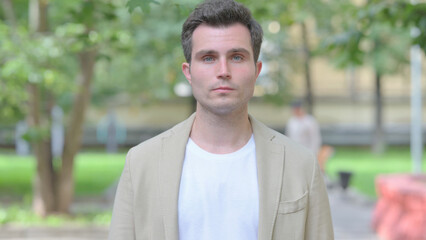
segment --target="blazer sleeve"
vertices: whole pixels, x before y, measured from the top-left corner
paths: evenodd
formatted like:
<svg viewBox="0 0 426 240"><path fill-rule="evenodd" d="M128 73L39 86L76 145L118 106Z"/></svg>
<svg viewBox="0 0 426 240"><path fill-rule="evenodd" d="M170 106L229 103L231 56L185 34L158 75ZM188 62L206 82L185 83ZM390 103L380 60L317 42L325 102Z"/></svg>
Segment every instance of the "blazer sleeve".
<svg viewBox="0 0 426 240"><path fill-rule="evenodd" d="M108 239L111 240L134 240L135 238L134 217L133 213L134 199L134 195L132 183L131 168L131 149L127 155L125 165L121 176L119 182L116 193L113 210L112 217Z"/></svg>
<svg viewBox="0 0 426 240"><path fill-rule="evenodd" d="M318 162L317 162L315 157L311 157L314 159L314 165L311 185L309 193L309 203L306 223L305 232L306 239L319 240L334 240L334 235L329 202L327 193L322 174L319 168Z"/></svg>

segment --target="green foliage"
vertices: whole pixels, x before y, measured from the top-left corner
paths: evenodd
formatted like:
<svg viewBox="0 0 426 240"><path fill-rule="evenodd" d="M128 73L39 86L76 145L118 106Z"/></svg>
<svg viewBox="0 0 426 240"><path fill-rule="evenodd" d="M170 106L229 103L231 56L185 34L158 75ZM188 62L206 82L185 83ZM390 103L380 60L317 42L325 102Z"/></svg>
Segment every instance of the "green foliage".
<svg viewBox="0 0 426 240"><path fill-rule="evenodd" d="M426 4L423 3L415 5L409 3L398 1L393 2L371 1L364 6L346 5L341 6L341 17L334 16L334 21L339 21L338 24L330 24L334 33L323 41L323 46L324 52L333 56L335 64L339 67L344 67L356 65L368 64L372 65L379 74L391 74L399 70L401 65L408 63L407 54L409 48L411 44L419 44L425 51L426 47ZM414 38L410 36L410 31L412 27L417 27L419 33Z"/></svg>
<svg viewBox="0 0 426 240"><path fill-rule="evenodd" d="M129 0L126 5L128 7L129 11L129 12L133 12L136 8L140 7L141 10L147 13L150 13L151 8L150 3L159 4L159 2L154 0Z"/></svg>
<svg viewBox="0 0 426 240"><path fill-rule="evenodd" d="M6 23L4 14L0 13L0 85L0 118L2 123L11 123L24 117L28 110L25 104L28 99L25 89L29 81L41 86L45 104L48 97L52 97L61 106L66 109L70 108L76 87L79 70L76 54L86 49L94 49L98 50L95 79L92 89L93 103L100 105L115 102L117 94L122 99L136 99L143 102L166 99L175 97L173 89L176 84L186 81L181 73L180 66L184 60L180 44L180 32L183 21L199 1L191 0L116 0L69 1L49 0L49 20L50 32L43 35L30 34L28 28L28 2L23 0L13 1L18 27L14 29ZM425 49L426 20L425 3L414 5L400 1L374 1L364 6L354 6L351 1L321 1L291 0L262 2L241 0L252 10L255 17L265 26L265 41L274 42L276 55L263 52L263 61L275 61L281 66L279 71L272 73L258 83L279 87L276 93L266 94L265 99L282 104L288 96L289 85L286 77L290 71L300 71L301 64L300 43L288 42L288 29L292 26L305 22L315 21L315 31L320 38L326 39L322 45L312 44L313 53L331 56L336 64L341 67L352 65L371 64L380 72L391 73L397 70L399 65L406 63L406 48L410 44L409 29L413 25L420 29L420 34L413 40ZM282 26L279 34L274 35L267 31L267 25L271 20L278 21Z"/></svg>
<svg viewBox="0 0 426 240"><path fill-rule="evenodd" d="M23 139L29 142L38 142L42 140L46 140L50 135L50 128L47 126L43 126L45 127L34 128L30 128L26 133L22 135L22 139Z"/></svg>
<svg viewBox="0 0 426 240"><path fill-rule="evenodd" d="M103 104L114 97L117 94L125 98L135 98L140 101L147 102L167 99L175 97L174 91L174 87L178 82L186 81L180 70L181 63L185 61L180 44L180 33L182 24L186 16L185 12L189 11L195 5L189 2L173 3L170 1L165 1L158 4L151 4L150 12L133 10L131 14L126 11L124 12L120 10L118 14L122 22L120 24L126 27L127 33L117 35L119 39L128 41L129 45L129 51L124 51L118 52L114 50L109 53L112 58L103 58L98 61L97 72L97 80L94 91L95 104Z"/></svg>
<svg viewBox="0 0 426 240"><path fill-rule="evenodd" d="M63 74L58 68L63 62L61 57L62 51L57 40L51 36L47 36L31 37L27 29L23 27L16 29L4 24L0 20L0 37L2 41L0 48L0 84L2 87L0 91L0 118L2 122L7 123L15 121L23 117L26 111L25 104L28 98L26 91L27 84L31 83L42 86L45 90L49 89L54 94L59 94L66 89L69 89Z"/></svg>
<svg viewBox="0 0 426 240"><path fill-rule="evenodd" d="M12 123L24 118L28 111L27 107L28 95L26 90L29 83L35 84L40 91L42 99L40 111L44 113L52 100L66 110L70 109L75 91L79 84L78 79L80 71L76 57L80 52L92 49L96 49L98 53L98 60L103 59L112 60L114 55L118 55L122 52L131 52L130 49L134 48L133 37L123 21L123 9L119 12L124 1L101 0L89 1L53 1L49 2L49 31L45 33L31 33L28 28L27 14L21 14L21 11L28 12L28 5L23 5L18 0L14 6L16 10L17 26L6 24L5 19L0 18L0 38L2 42L0 46L0 102L0 122L4 124ZM95 81L95 89L102 86L102 81ZM126 71L121 69L120 73Z"/></svg>
<svg viewBox="0 0 426 240"><path fill-rule="evenodd" d="M409 46L410 38L408 29L403 28L399 29L393 28L389 21L380 21L378 14L384 7L380 4L369 4L359 7L346 5L342 14L348 18L341 18L341 26L335 28L336 33L324 41L324 48L327 52L331 52L335 58L334 62L339 67L343 67L366 64L371 64L379 74L391 73L396 71L401 63L407 62L406 57L406 52Z"/></svg>
<svg viewBox="0 0 426 240"><path fill-rule="evenodd" d="M391 23L393 27L399 28L403 27L408 28L412 27L417 28L418 32L413 36L412 43L420 45L424 52L426 52L426 3L413 4L411 3L398 1L392 4L382 4L378 17L383 21L387 21Z"/></svg>
<svg viewBox="0 0 426 240"><path fill-rule="evenodd" d="M263 100L277 105L281 105L291 101L290 96L291 86L289 81L287 81L288 73L295 70L300 61L298 58L297 54L294 50L292 45L288 41L288 37L285 31L281 31L276 34L265 33L265 40L260 58L263 63L263 69L256 83L257 86L264 88L264 95L260 98ZM293 58L293 61L289 60Z"/></svg>

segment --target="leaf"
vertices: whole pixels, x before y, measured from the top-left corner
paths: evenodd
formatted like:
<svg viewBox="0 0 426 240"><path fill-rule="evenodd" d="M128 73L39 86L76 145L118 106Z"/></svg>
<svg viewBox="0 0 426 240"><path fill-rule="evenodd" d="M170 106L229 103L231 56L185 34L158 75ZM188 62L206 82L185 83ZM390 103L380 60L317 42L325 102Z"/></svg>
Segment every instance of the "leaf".
<svg viewBox="0 0 426 240"><path fill-rule="evenodd" d="M129 12L132 13L135 9L139 7L143 11L147 13L150 13L151 8L150 3L158 4L160 3L155 0L128 0L126 7L127 7Z"/></svg>
<svg viewBox="0 0 426 240"><path fill-rule="evenodd" d="M143 5L141 5L139 0L129 0L126 5L126 8L127 6L129 12L132 13L137 7L141 7Z"/></svg>
<svg viewBox="0 0 426 240"><path fill-rule="evenodd" d="M29 142L38 142L40 141L48 138L50 134L50 129L47 127L30 127L26 133L22 135L22 139L23 139Z"/></svg>
<svg viewBox="0 0 426 240"><path fill-rule="evenodd" d="M179 14L182 16L187 16L193 11L194 7L192 4L180 4L176 3L175 5L178 10Z"/></svg>

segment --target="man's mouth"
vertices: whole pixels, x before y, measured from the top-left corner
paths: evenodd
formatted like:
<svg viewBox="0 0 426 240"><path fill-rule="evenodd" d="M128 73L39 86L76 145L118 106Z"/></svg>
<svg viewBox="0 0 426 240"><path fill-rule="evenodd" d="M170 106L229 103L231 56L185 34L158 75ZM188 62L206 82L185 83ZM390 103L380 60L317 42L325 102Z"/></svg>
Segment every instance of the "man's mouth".
<svg viewBox="0 0 426 240"><path fill-rule="evenodd" d="M214 88L213 91L225 92L229 91L233 91L234 89L230 87L222 86L220 87Z"/></svg>

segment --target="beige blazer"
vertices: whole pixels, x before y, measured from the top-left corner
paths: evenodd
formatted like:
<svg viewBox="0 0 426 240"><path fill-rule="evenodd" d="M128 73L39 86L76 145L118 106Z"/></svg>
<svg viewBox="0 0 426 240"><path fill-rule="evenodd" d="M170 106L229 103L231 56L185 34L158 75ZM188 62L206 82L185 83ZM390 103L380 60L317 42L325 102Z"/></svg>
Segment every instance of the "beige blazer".
<svg viewBox="0 0 426 240"><path fill-rule="evenodd" d="M316 159L309 150L293 142L283 135L267 127L250 116L255 142L257 163L259 194L259 219L258 240L278 239L299 240L303 239L328 240L333 240L333 231L328 198L321 174ZM195 115L191 117L163 133L132 148L128 153L122 175L118 184L109 235L110 240L178 240L178 199L181 173L186 146Z"/></svg>

